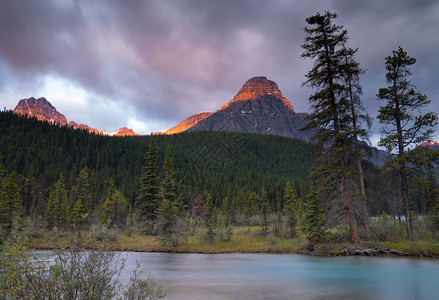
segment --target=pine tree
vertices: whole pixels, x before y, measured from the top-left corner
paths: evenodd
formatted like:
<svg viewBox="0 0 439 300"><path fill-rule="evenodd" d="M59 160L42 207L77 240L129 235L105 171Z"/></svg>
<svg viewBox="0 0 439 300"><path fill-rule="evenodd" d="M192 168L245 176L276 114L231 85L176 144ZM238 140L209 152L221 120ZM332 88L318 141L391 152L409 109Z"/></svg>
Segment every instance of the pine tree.
<svg viewBox="0 0 439 300"><path fill-rule="evenodd" d="M145 220L151 223L151 232L153 225L157 218L157 212L159 205L160 193L159 178L158 174L157 151L156 147L154 143L154 137L151 133L150 140L148 149L143 167L143 171L142 175L140 179L140 187L138 193L137 203L140 211L141 217Z"/></svg>
<svg viewBox="0 0 439 300"><path fill-rule="evenodd" d="M177 198L176 193L176 184L174 176L173 164L173 160L170 148L168 144L163 164L164 178L161 185L161 191L160 195L161 199L160 205L158 211L161 233L166 243L171 243L174 238L175 228L179 214L179 210L180 204Z"/></svg>
<svg viewBox="0 0 439 300"><path fill-rule="evenodd" d="M173 158L171 152L170 146L168 145L167 147L163 165L164 176L164 180L163 180L161 185L162 187L161 191L161 195L162 199L168 199L172 202L175 202L177 197L176 192L176 187L177 187L175 179L175 173L173 167Z"/></svg>
<svg viewBox="0 0 439 300"><path fill-rule="evenodd" d="M3 197L4 188L6 177L5 178L6 172L6 171L2 163L3 156L0 153L0 225L5 228L7 227L9 222L7 220L7 207Z"/></svg>
<svg viewBox="0 0 439 300"><path fill-rule="evenodd" d="M362 159L363 155L360 149L359 138L367 138L367 133L365 129L360 127L363 122L369 129L371 126L371 119L366 112L361 99L362 89L360 82L360 75L364 73L359 64L355 59L355 55L359 48L353 49L348 47L346 41L344 41L340 54L344 59L342 66L346 84L346 97L349 101L350 111L350 117L352 126L353 154L356 160L361 197L363 209L363 221L365 229L365 238L367 241L370 237L369 223L368 204L367 198L365 190L363 169L362 164Z"/></svg>
<svg viewBox="0 0 439 300"><path fill-rule="evenodd" d="M227 196L224 199L222 203L221 208L222 211L226 217L226 220L229 224L234 222L235 218L235 216L233 208L233 196L231 188L229 187L227 192Z"/></svg>
<svg viewBox="0 0 439 300"><path fill-rule="evenodd" d="M11 229L13 219L16 215L21 207L21 199L19 194L17 180L15 172L11 172L11 173L3 178L3 183L0 187L0 225L8 231ZM3 170L3 174L5 173L1 165L0 170Z"/></svg>
<svg viewBox="0 0 439 300"><path fill-rule="evenodd" d="M84 204L84 205L90 209L93 209L92 204L93 204L91 191L89 179L89 171L87 167L84 167L80 172L76 181L76 186L78 193L79 191L78 197Z"/></svg>
<svg viewBox="0 0 439 300"><path fill-rule="evenodd" d="M76 180L71 192L70 203L70 208L71 212L70 217L70 222L74 227L78 229L87 223L89 213L89 209L92 204L91 192L90 189L88 168L84 167L80 172Z"/></svg>
<svg viewBox="0 0 439 300"><path fill-rule="evenodd" d="M290 183L288 181L285 186L284 199L285 204L284 209L284 213L288 221L288 222L290 229L290 237L293 238L296 236L296 228L299 218L299 213L301 210L301 206L298 199L296 191L292 188Z"/></svg>
<svg viewBox="0 0 439 300"><path fill-rule="evenodd" d="M207 230L206 234L205 241L209 243L213 243L215 241L214 224L214 207L211 194L210 193L206 191L205 193L206 203L206 222Z"/></svg>
<svg viewBox="0 0 439 300"><path fill-rule="evenodd" d="M416 59L408 55L400 46L398 50L394 50L392 56L386 57L386 79L388 86L384 88L380 88L377 97L384 102L384 106L380 106L378 118L381 124L385 126L382 130L384 135L379 142L379 146L384 146L392 157L386 161L386 167L395 169L398 173L400 182L400 189L406 220L406 227L408 239L412 239L413 229L410 204L408 180L408 172L406 163L407 149L408 146L422 142L429 138L433 132L433 128L437 123L438 117L436 113L429 113L416 115L415 113L430 103L426 96L415 90L415 86L410 82L410 76L412 75L411 66L416 63Z"/></svg>
<svg viewBox="0 0 439 300"><path fill-rule="evenodd" d="M246 220L248 224L248 232L250 232L251 222L250 223L250 218L258 213L258 207L259 197L256 192L252 191L254 192L248 193L245 196L244 206L245 212L244 210Z"/></svg>
<svg viewBox="0 0 439 300"><path fill-rule="evenodd" d="M111 224L119 227L124 224L124 221L128 212L129 205L126 199L122 193L116 189L112 189L112 192L109 193L103 203L101 208L102 214L101 222L104 223L110 222Z"/></svg>
<svg viewBox="0 0 439 300"><path fill-rule="evenodd" d="M306 19L307 23L312 27L305 27L305 42L302 46L305 51L301 57L314 59L313 67L306 76L307 80L304 84L316 89L316 93L309 97L313 110L309 117L309 123L302 129L307 130L312 129L317 132L313 137L317 140L321 150L319 155L326 155L325 152L331 152L335 155L336 163L323 166L316 174L321 177L327 176L330 171L340 178L341 190L349 220L351 237L351 241L356 244L359 240L352 202L352 194L349 188L347 176L351 171L346 164L346 155L350 147L350 138L352 134L349 111L350 103L344 95L347 88L343 70L343 57L340 51L345 43L347 38L347 31L342 29L344 27L331 24L333 20L337 15L327 12L323 15L317 14ZM338 189L334 185L333 190ZM329 147L322 147L329 144Z"/></svg>
<svg viewBox="0 0 439 300"><path fill-rule="evenodd" d="M79 199L74 202L72 207L71 208L70 222L73 226L74 228L79 229L85 224L88 216L86 207L85 206L82 200L83 199Z"/></svg>
<svg viewBox="0 0 439 300"><path fill-rule="evenodd" d="M3 157L1 153L0 154L0 187L2 182L6 174L6 171L2 163Z"/></svg>
<svg viewBox="0 0 439 300"><path fill-rule="evenodd" d="M282 221L283 214L282 199L282 195L278 190L276 193L276 222L274 227L274 231L277 236L279 236L281 233L283 229L283 219Z"/></svg>
<svg viewBox="0 0 439 300"><path fill-rule="evenodd" d="M50 230L56 225L58 236L61 228L66 226L68 217L67 191L64 184L64 179L62 173L57 182L53 185L49 194L49 199L46 207L45 218Z"/></svg>
<svg viewBox="0 0 439 300"><path fill-rule="evenodd" d="M267 193L265 189L266 188L263 188L261 194L260 200L260 204L261 224L262 234L265 235L268 233L268 216L270 205Z"/></svg>
<svg viewBox="0 0 439 300"><path fill-rule="evenodd" d="M219 214L220 216L221 222L223 225L225 229L225 234L223 240L226 241L230 241L232 237L233 233L232 223L235 223L235 210L233 209L234 205L234 198L235 198L232 192L232 189L229 187L227 191L227 195L226 196L223 200L221 204L221 209Z"/></svg>
<svg viewBox="0 0 439 300"><path fill-rule="evenodd" d="M324 212L321 208L317 192L311 192L307 197L307 201L304 206L304 213L301 226L301 230L306 236L308 240L312 243L322 243L325 239L327 234L326 231L326 225L324 219Z"/></svg>

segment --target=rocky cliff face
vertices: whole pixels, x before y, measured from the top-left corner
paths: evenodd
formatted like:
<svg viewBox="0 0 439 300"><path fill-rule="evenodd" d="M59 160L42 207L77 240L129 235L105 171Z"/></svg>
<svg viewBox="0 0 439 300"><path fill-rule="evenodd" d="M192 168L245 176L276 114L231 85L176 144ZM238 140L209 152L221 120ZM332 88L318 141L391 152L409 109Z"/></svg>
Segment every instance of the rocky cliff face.
<svg viewBox="0 0 439 300"><path fill-rule="evenodd" d="M32 97L31 98L25 99L20 100L16 107L13 110L14 113L21 115L26 115L29 117L36 117L38 120L45 121L63 126L67 125L67 120L65 116L57 111L55 107L48 101L43 97L36 99Z"/></svg>
<svg viewBox="0 0 439 300"><path fill-rule="evenodd" d="M203 120L207 118L213 114L213 112L201 112L189 117L174 127L164 132L161 133L164 134L176 134L185 131L189 128L193 126Z"/></svg>
<svg viewBox="0 0 439 300"><path fill-rule="evenodd" d="M47 100L44 97L36 99L32 97L31 98L25 99L20 100L16 107L13 110L14 113L31 117L35 117L42 121L47 121L51 123L63 126L67 125L67 120L65 116L56 110L56 108ZM98 129L92 128L85 124L79 124L73 121L70 121L67 126L77 129L87 130L91 133L98 134L116 136L134 136L139 135L132 130L126 127L121 128L114 132L109 133L104 130L99 131Z"/></svg>

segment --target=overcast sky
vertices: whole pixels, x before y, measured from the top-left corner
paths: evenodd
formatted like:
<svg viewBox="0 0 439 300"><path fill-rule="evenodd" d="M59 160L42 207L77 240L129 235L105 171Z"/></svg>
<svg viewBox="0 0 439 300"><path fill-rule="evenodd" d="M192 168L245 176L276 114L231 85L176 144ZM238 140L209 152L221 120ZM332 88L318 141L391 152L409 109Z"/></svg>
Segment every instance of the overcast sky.
<svg viewBox="0 0 439 300"><path fill-rule="evenodd" d="M312 63L300 57L307 17L326 10L337 13L339 17L334 21L349 31L350 46L359 48L357 59L366 72L361 81L364 89L364 102L371 116L375 117L379 102L375 99L378 88L385 86L385 57L401 46L418 61L413 67L413 83L433 101L428 110L439 112L439 1L435 0L249 0L156 0L111 1L107 0L27 0L0 0L0 108L13 109L20 99L31 97L45 97L68 119L110 132L126 125L141 134L169 129L190 115L203 111L214 111L233 98L245 81L254 76L264 76L277 83L284 96L288 98L297 112L309 111L308 97L312 91L301 86ZM375 121L374 130L381 126Z"/></svg>

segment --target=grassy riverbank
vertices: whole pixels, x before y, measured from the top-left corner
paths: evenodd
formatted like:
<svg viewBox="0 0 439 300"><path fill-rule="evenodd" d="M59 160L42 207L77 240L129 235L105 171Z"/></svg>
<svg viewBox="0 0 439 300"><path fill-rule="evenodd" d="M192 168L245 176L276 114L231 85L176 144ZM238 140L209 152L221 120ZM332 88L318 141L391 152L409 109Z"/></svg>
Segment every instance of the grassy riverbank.
<svg viewBox="0 0 439 300"><path fill-rule="evenodd" d="M420 237L411 241L398 238L394 238L387 240L381 240L362 241L354 249L349 241L340 241L330 240L326 243L318 244L311 252L307 240L302 235L295 238L280 237L273 234L262 235L259 227L234 227L230 242L218 237L212 244L204 241L204 231L200 229L193 235L179 238L175 245L168 245L156 236L147 236L136 233L104 229L81 232L78 239L78 233L69 233L59 237L55 234L48 232L41 236L29 238L27 243L30 248L37 249L53 249L69 247L73 240L87 248L94 248L97 243L105 242L110 250L125 251L148 252L206 253L296 253L318 255L348 255L346 249L351 250L364 249L368 250L387 249L395 250L394 254L417 256L426 257L439 257L439 241L430 237ZM332 239L339 237L342 232L332 232ZM370 251L362 254L376 255L381 253ZM353 254L352 250L349 254Z"/></svg>

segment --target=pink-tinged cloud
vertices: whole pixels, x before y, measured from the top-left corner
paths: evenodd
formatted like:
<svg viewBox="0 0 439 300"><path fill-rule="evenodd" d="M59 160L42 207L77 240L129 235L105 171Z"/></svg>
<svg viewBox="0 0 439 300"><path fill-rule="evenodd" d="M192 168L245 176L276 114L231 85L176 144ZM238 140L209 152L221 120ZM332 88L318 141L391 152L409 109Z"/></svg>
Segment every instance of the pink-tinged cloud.
<svg viewBox="0 0 439 300"><path fill-rule="evenodd" d="M385 85L384 58L400 45L419 61L414 67L414 83L433 100L431 110L439 111L439 88L437 81L439 39L435 38L439 29L439 2L431 0L420 1L410 0L369 1L329 0L302 1L228 0L218 1L194 0L148 1L84 0L52 0L45 1L23 0L2 0L0 6L0 102L12 109L21 97L39 97L53 79L63 83L68 82L75 91L81 91L80 106L75 99L68 100L69 92L62 98L57 91L52 93L56 99L47 99L72 111L62 111L67 115L81 116L77 121L98 128L119 128L129 123L146 125L143 133L168 129L187 117L200 111L215 110L233 98L245 81L254 76L266 76L276 82L286 98L290 100L296 111L309 111L308 97L311 91L301 87L311 63L301 58L305 19L319 11L330 10L340 15L336 22L348 29L352 47L359 47L358 60L367 71L362 79L365 103L373 117L379 104L375 101L377 90Z"/></svg>

